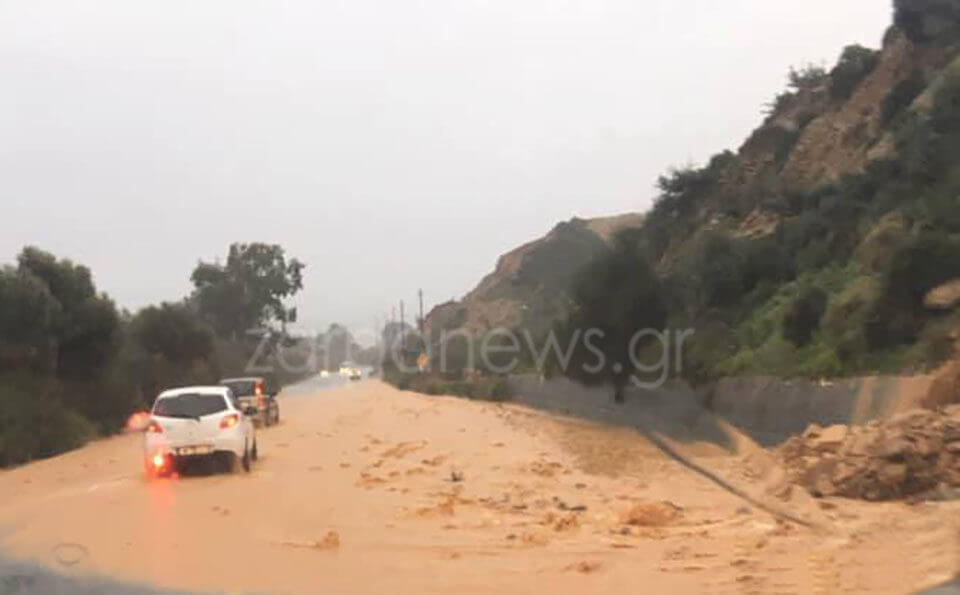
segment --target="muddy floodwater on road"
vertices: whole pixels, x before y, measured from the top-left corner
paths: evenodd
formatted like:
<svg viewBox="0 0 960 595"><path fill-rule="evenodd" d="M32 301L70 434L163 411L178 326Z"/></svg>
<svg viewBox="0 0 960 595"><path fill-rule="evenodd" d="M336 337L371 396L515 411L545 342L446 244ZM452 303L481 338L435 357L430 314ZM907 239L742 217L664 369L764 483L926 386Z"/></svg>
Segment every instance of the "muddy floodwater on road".
<svg viewBox="0 0 960 595"><path fill-rule="evenodd" d="M283 392L281 425L259 431L260 459L249 474L203 475L148 481L141 474L139 435L100 440L76 451L0 473L0 536L4 555L60 573L69 579L121 581L155 588L194 591L306 593L447 593L824 592L908 592L946 582L960 570L960 502L872 504L842 499L814 499L797 489L774 498L766 488L778 474L766 452L742 436L732 435L733 449L703 442L673 445L729 482L809 522L808 526L777 519L669 458L630 428L605 426L512 405L404 393L372 380L350 383L332 379L316 379Z"/></svg>

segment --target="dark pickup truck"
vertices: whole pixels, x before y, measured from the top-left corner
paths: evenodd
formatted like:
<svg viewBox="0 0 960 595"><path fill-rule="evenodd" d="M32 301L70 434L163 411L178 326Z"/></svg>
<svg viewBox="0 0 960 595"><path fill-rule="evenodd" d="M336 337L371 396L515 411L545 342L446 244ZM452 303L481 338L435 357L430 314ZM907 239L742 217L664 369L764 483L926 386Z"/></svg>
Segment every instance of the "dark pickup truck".
<svg viewBox="0 0 960 595"><path fill-rule="evenodd" d="M270 426L279 422L279 405L276 398L278 392L267 377L240 377L238 378L228 378L220 380L219 384L230 389L240 404L241 408L254 407L258 410L258 415L254 418L257 425Z"/></svg>

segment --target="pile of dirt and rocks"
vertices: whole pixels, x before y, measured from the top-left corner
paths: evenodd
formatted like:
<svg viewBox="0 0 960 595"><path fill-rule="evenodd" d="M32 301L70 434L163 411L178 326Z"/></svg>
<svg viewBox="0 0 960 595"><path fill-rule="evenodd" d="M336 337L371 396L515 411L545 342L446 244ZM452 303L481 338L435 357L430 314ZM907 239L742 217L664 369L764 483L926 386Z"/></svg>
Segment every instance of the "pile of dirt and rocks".
<svg viewBox="0 0 960 595"><path fill-rule="evenodd" d="M933 495L960 487L960 405L953 405L938 411L919 409L908 411L884 421L875 421L863 426L836 425L825 428L812 424L802 435L792 437L778 448L777 453L783 463L790 481L804 487L815 496L839 496L877 501Z"/></svg>

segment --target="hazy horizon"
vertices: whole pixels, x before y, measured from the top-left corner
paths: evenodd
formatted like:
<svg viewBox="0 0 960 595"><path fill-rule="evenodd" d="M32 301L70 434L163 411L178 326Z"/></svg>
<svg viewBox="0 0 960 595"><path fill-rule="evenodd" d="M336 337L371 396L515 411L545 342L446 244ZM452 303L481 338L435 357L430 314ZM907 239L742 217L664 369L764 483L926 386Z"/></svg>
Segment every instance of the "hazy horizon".
<svg viewBox="0 0 960 595"><path fill-rule="evenodd" d="M91 267L99 288L129 310L186 296L196 261L223 258L230 242L278 242L307 265L304 291L297 299L302 327L320 329L333 322L367 328L402 298L412 307L421 286L427 307L467 293L505 251L544 234L559 221L646 210L656 177L672 165L701 162L725 148L735 149L761 120L762 106L785 87L788 67L811 62L832 66L845 44L878 45L892 13L887 0L774 4L757 0L717 4L703 0L636 2L439 2L264 2L149 3L138 0L109 0L95 4L45 0L0 2L0 65L7 81L0 102L0 168L4 225L0 240L0 263L12 262L23 245L35 245Z"/></svg>

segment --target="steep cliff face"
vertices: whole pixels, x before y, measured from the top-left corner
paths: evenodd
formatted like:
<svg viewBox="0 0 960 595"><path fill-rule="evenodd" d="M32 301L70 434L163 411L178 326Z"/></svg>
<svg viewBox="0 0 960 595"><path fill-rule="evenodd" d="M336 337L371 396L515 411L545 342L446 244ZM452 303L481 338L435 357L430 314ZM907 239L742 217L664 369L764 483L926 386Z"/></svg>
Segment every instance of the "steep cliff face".
<svg viewBox="0 0 960 595"><path fill-rule="evenodd" d="M687 237L689 230L718 229L737 235L763 235L773 233L777 225L790 210L788 202L798 195L811 193L852 176L864 173L870 163L894 158L897 151L895 133L896 116L905 111L922 112L930 108L931 92L957 54L957 44L948 39L927 43L913 41L897 27L891 27L885 36L884 44L863 72L850 74L833 71L798 73L788 90L782 93L769 105L767 116L736 151L718 154L704 170L709 170L712 181L709 188L700 188L694 193L682 189L683 194L697 194L697 202L684 217L690 228L670 240L673 246ZM861 77L852 84L849 97L836 92L840 76ZM868 49L850 46L863 52Z"/></svg>
<svg viewBox="0 0 960 595"><path fill-rule="evenodd" d="M572 279L579 269L605 248L618 231L642 225L643 216L639 214L625 214L617 216L587 220L575 219L559 224L543 237L523 245L503 255L498 259L495 269L461 300L438 305L426 317L427 327L435 334L443 330L462 328L477 335L494 328L526 328L534 332L545 329L565 315L569 302L568 290Z"/></svg>
<svg viewBox="0 0 960 595"><path fill-rule="evenodd" d="M782 175L787 186L791 188L808 189L837 181L844 175L863 172L868 162L888 156L894 149L892 139L887 136L889 128L883 117L884 100L890 91L918 70L938 70L951 55L945 48L913 44L899 29L892 29L888 35L876 66L864 79L847 101L831 104L805 127L783 168Z"/></svg>

